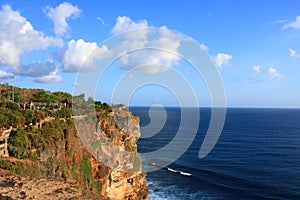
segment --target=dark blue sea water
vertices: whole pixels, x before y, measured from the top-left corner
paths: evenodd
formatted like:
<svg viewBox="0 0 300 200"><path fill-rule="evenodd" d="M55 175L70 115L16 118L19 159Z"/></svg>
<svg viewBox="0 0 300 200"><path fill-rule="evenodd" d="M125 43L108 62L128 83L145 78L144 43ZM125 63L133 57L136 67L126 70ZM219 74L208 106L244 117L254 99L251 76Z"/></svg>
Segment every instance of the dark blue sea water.
<svg viewBox="0 0 300 200"><path fill-rule="evenodd" d="M198 158L199 149L202 143L210 121L210 116L211 110L208 108L200 108L200 121L196 136L188 150L177 160L168 166L156 171L148 173L147 178L150 194L150 200L170 199L174 200L179 199L288 199L300 199L300 109L262 109L228 108L226 119L223 131L214 149L203 159ZM141 138L138 142L139 152L145 155L149 152L159 149L171 142L175 135L179 126L181 109L179 108L166 108L167 118L165 125L159 133L149 138ZM148 114L149 108L133 107L132 112L140 117L142 127L150 123L150 118ZM143 155L143 165L156 164L152 158L151 162L148 157ZM148 131L152 131L147 129L142 131L142 135ZM169 159L163 156L156 159ZM179 144L177 150L181 151ZM190 130L186 128L187 133Z"/></svg>

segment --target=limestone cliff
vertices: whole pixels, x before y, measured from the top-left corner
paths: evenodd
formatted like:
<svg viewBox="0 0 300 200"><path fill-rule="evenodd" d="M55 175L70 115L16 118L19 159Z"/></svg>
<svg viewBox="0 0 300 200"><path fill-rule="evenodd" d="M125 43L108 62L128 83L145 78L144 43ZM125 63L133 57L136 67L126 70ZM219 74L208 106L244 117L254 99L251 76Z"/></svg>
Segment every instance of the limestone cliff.
<svg viewBox="0 0 300 200"><path fill-rule="evenodd" d="M96 124L93 121L79 118L80 119L54 119L55 123L50 121L37 126L36 129L41 129L41 133L48 134L47 130L52 130L53 126L59 129L58 133L49 134L43 138L37 138L35 127L26 131L30 142L29 146L30 152L34 154L34 159L27 159L5 158L0 159L0 167L12 172L33 178L48 178L74 183L100 199L111 199L115 200L122 199L148 199L148 189L146 183L146 173L142 171L140 157L137 151L136 142L140 135L139 128L139 118L131 114L129 110L123 107L117 109L108 111L107 110L97 113Z"/></svg>

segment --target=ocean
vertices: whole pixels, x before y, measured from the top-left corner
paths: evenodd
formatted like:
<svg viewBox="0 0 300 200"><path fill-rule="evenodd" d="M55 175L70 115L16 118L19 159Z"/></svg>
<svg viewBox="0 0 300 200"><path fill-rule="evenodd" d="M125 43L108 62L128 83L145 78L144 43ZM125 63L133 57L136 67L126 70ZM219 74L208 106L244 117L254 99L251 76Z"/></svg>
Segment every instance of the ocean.
<svg viewBox="0 0 300 200"><path fill-rule="evenodd" d="M300 109L282 109L228 108L225 123L221 136L213 149L206 157L201 159L197 156L209 125L211 113L211 108L165 108L166 122L158 133L148 138L140 138L138 142L138 151L142 154L143 166L154 165L158 167L157 171L148 172L147 179L151 200L171 199L169 200L186 199L193 200L230 199L300 199ZM172 163L159 169L159 160L168 160L168 156L157 156L157 158L149 158L147 153L158 150L171 142L178 130L182 109L200 109L200 115L199 126L196 135L188 149L176 160ZM155 121L154 114L150 120L149 107L130 107L132 112L140 117L140 126L144 127ZM150 135L152 130L141 128L141 135ZM180 143L173 151L182 151ZM190 131L186 126L186 132Z"/></svg>

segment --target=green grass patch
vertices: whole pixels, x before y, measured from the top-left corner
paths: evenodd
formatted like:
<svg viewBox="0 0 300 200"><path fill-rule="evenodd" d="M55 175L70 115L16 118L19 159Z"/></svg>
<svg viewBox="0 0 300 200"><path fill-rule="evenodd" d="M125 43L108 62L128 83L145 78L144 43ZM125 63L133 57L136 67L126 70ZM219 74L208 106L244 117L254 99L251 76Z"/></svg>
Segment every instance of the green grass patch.
<svg viewBox="0 0 300 200"><path fill-rule="evenodd" d="M1 160L0 162L0 166L2 169L9 170L11 173L16 174L22 174L20 175L28 174L28 173L24 168L24 164L20 162L17 162L17 167L14 167L10 162L5 160Z"/></svg>
<svg viewBox="0 0 300 200"><path fill-rule="evenodd" d="M46 173L42 170L40 170L40 174L41 178L45 179L46 177Z"/></svg>
<svg viewBox="0 0 300 200"><path fill-rule="evenodd" d="M101 193L102 191L102 183L100 183L94 180L92 184L92 189L94 189L94 187L97 191L97 192Z"/></svg>
<svg viewBox="0 0 300 200"><path fill-rule="evenodd" d="M77 170L77 165L73 164L71 169L71 173L70 171L72 179L76 180L77 178L76 172Z"/></svg>
<svg viewBox="0 0 300 200"><path fill-rule="evenodd" d="M71 147L68 152L68 156L71 157L72 157L73 153L73 149Z"/></svg>
<svg viewBox="0 0 300 200"><path fill-rule="evenodd" d="M84 181L87 182L90 180L91 180L92 176L92 166L88 156L84 155L82 157L82 161L80 167L80 169L82 173Z"/></svg>
<svg viewBox="0 0 300 200"><path fill-rule="evenodd" d="M27 175L28 173L24 168L24 164L20 162L17 162L17 169L16 167L15 172L18 174L20 174L25 175L23 174Z"/></svg>

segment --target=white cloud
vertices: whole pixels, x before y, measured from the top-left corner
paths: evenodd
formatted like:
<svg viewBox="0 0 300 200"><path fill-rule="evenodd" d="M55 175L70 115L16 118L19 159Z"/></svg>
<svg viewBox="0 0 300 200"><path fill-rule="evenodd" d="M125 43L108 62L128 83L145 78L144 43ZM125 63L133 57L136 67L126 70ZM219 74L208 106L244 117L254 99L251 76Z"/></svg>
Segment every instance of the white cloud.
<svg viewBox="0 0 300 200"><path fill-rule="evenodd" d="M127 53L120 58L121 69L130 70L135 67L139 67L138 69L147 73L153 74L168 70L171 66L177 65L180 59L176 54L180 45L179 39L173 36L169 35L163 30L161 34L159 38L152 40L148 40L136 41L132 42L133 41L129 40L125 43L127 48L132 49L136 48L141 50L136 51L129 53ZM155 46L156 49L148 49L149 46Z"/></svg>
<svg viewBox="0 0 300 200"><path fill-rule="evenodd" d="M260 75L266 75L270 80L274 80L278 79L283 78L283 75L279 73L277 69L273 67L270 67L266 69L262 69L262 67L260 66L253 66L253 68L252 68L255 72L255 73L252 77L254 78Z"/></svg>
<svg viewBox="0 0 300 200"><path fill-rule="evenodd" d="M21 56L26 52L31 52L29 51L44 49L50 46L62 46L62 40L57 38L49 37L45 37L44 33L34 30L31 24L27 19L20 15L19 11L13 11L10 6L4 5L0 11L0 66L3 65L15 66L19 64Z"/></svg>
<svg viewBox="0 0 300 200"><path fill-rule="evenodd" d="M15 75L12 74L4 71L0 70L0 82L10 82L15 80L16 78L15 79Z"/></svg>
<svg viewBox="0 0 300 200"><path fill-rule="evenodd" d="M284 25L282 28L283 29L291 28L296 29L300 29L300 16L297 16L295 20L295 21L290 22Z"/></svg>
<svg viewBox="0 0 300 200"><path fill-rule="evenodd" d="M82 39L80 39L76 41L72 40L68 43L68 47L66 51L60 53L63 54L56 57L63 65L62 67L64 72L76 72L82 67L81 71L88 71L93 69L93 59L99 59L103 57L108 51L108 49L106 46L98 47L96 43L94 42L86 42Z"/></svg>
<svg viewBox="0 0 300 200"><path fill-rule="evenodd" d="M253 70L257 73L259 73L257 74L261 73L261 67L259 66L253 66Z"/></svg>
<svg viewBox="0 0 300 200"><path fill-rule="evenodd" d="M278 20L271 23L272 24L280 24L285 23L289 20L283 19L279 20Z"/></svg>
<svg viewBox="0 0 300 200"><path fill-rule="evenodd" d="M232 55L227 54L223 53L219 53L215 56L214 60L216 65L221 68L222 67L228 65L229 65L229 61L232 59Z"/></svg>
<svg viewBox="0 0 300 200"><path fill-rule="evenodd" d="M289 53L290 57L300 58L300 53L298 53L294 50L290 48L289 49Z"/></svg>
<svg viewBox="0 0 300 200"><path fill-rule="evenodd" d="M103 26L105 24L104 19L100 17L97 17L96 20L98 20Z"/></svg>
<svg viewBox="0 0 300 200"><path fill-rule="evenodd" d="M142 20L138 22L134 22L133 20L126 16L119 16L116 21L116 23L112 29L112 33L115 34L117 34L126 31L142 28L146 28L148 27L148 23L147 20Z"/></svg>
<svg viewBox="0 0 300 200"><path fill-rule="evenodd" d="M54 71L56 68L55 64L51 62L42 63L40 62L33 62L33 63L26 65L20 65L16 67L13 68L13 70L14 74L19 75L33 77L38 77L47 75Z"/></svg>
<svg viewBox="0 0 300 200"><path fill-rule="evenodd" d="M139 28L144 28L146 29L137 30L134 32L129 32L124 34L124 41L112 52L112 56L116 57L121 55L123 56L119 59L120 69L129 70L133 69L142 71L148 73L153 74L168 70L168 68L178 64L180 58L175 54L178 54L178 49L180 46L180 35L172 32L166 27L161 27L155 36L151 35L152 30L146 28L149 28L147 20L140 20L139 22L135 22L128 17L124 16L117 18L116 24L112 30L112 33L119 33L124 31L131 30Z"/></svg>
<svg viewBox="0 0 300 200"><path fill-rule="evenodd" d="M204 51L208 51L208 46L203 43L201 44L200 45L200 46Z"/></svg>
<svg viewBox="0 0 300 200"><path fill-rule="evenodd" d="M72 84L74 85L72 86L77 87L82 87L83 85L83 84L76 82Z"/></svg>
<svg viewBox="0 0 300 200"><path fill-rule="evenodd" d="M149 28L147 20L141 20L137 22L134 21L130 18L126 16L120 16L116 19L116 23L114 26L111 31L112 34L118 34L123 33L126 35L127 38L130 38L136 40L134 41L141 40L147 40L147 34L149 30L146 28ZM131 31L131 32L125 33L127 31ZM136 31L132 32L134 29ZM141 42L143 41L138 41Z"/></svg>
<svg viewBox="0 0 300 200"><path fill-rule="evenodd" d="M267 69L267 73L271 79L277 79L282 77L282 76L278 71L276 68L271 67Z"/></svg>
<svg viewBox="0 0 300 200"><path fill-rule="evenodd" d="M57 68L53 71L49 73L51 74L43 76L42 76L35 79L34 81L38 83L54 83L61 82L63 81L61 76L59 75L57 75L58 70Z"/></svg>
<svg viewBox="0 0 300 200"><path fill-rule="evenodd" d="M78 17L81 12L81 11L78 7L66 2L64 2L54 8L47 6L45 10L46 13L49 18L53 21L54 25L54 31L56 35L62 36L66 34L69 28L69 26L66 20L69 18L73 18L74 19Z"/></svg>

